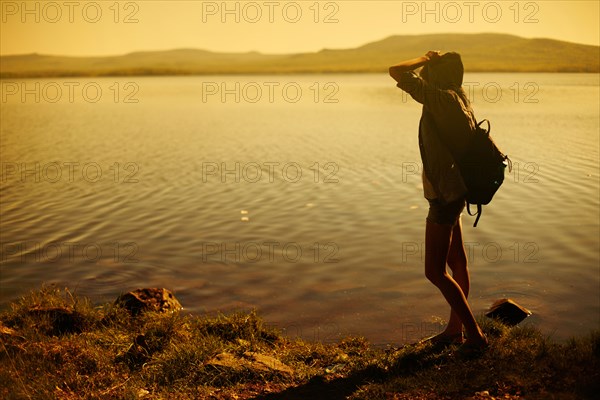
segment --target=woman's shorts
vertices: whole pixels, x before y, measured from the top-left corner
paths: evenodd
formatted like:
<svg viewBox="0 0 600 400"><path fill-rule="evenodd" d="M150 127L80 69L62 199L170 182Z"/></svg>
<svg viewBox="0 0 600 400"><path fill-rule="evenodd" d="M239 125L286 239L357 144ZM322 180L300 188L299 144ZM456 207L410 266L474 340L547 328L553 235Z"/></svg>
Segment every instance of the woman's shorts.
<svg viewBox="0 0 600 400"><path fill-rule="evenodd" d="M457 222L466 204L464 199L445 204L443 204L437 199L429 200L429 211L426 220L432 223L448 225L454 226Z"/></svg>

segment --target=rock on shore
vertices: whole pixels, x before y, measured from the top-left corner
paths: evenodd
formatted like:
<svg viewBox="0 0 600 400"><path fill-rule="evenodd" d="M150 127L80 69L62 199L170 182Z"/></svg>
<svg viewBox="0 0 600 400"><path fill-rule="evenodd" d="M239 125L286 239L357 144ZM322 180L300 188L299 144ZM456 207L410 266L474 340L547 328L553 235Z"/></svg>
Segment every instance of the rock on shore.
<svg viewBox="0 0 600 400"><path fill-rule="evenodd" d="M181 310L183 308L172 292L164 288L144 288L131 291L119 296L115 302L122 305L134 315L138 314L145 311L166 312L173 312Z"/></svg>

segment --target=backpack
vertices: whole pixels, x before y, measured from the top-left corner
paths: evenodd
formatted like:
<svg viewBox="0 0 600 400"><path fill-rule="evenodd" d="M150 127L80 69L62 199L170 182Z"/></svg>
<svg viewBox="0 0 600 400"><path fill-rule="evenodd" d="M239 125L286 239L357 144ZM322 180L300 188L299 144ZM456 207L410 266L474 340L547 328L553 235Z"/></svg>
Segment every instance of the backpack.
<svg viewBox="0 0 600 400"><path fill-rule="evenodd" d="M479 220L482 214L482 205L487 205L492 199L494 195L503 182L506 167L509 166L509 173L512 169L512 164L510 159L500 151L490 136L491 127L488 120L484 119L477 124L474 134L464 154L456 161L467 189L466 199L468 214L476 217L473 227L476 227ZM471 213L470 205L477 205L477 213ZM480 126L487 121L487 130Z"/></svg>

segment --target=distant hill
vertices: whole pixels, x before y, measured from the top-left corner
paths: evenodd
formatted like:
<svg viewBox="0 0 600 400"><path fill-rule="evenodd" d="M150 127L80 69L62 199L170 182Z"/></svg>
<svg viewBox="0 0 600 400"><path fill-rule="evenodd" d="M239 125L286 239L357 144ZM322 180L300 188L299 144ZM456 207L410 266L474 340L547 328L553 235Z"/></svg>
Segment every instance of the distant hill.
<svg viewBox="0 0 600 400"><path fill-rule="evenodd" d="M392 64L424 54L429 50L456 51L462 55L466 70L470 72L490 71L497 72L600 72L600 47L547 39L529 39L507 34L483 34L442 34L394 36L356 48L335 50L325 49L318 52L280 55L270 55L253 52L249 53L221 53L195 49L182 49L166 51L137 52L119 56L95 57L70 57L32 54L0 56L0 78L34 77L168 75L239 74L366 72L384 72Z"/></svg>

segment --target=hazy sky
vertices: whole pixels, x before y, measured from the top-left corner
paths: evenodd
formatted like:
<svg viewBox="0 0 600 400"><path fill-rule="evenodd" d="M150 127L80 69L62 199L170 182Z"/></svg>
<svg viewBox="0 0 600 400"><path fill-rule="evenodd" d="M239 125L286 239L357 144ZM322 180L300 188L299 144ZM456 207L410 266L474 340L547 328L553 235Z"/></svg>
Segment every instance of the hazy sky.
<svg viewBox="0 0 600 400"><path fill-rule="evenodd" d="M193 48L231 52L259 51L265 53L286 53L316 51L325 48L350 48L393 35L455 32L464 33L492 32L509 33L525 37L543 37L581 43L598 45L600 40L599 23L599 4L598 0L582 1L358 1L351 0L333 1L170 1L153 0L141 1L73 1L69 0L15 1L1 0L1 17L0 55L32 53L72 55L111 55L143 50L161 50L177 48Z"/></svg>

